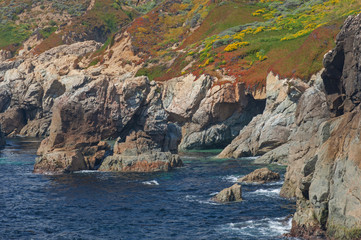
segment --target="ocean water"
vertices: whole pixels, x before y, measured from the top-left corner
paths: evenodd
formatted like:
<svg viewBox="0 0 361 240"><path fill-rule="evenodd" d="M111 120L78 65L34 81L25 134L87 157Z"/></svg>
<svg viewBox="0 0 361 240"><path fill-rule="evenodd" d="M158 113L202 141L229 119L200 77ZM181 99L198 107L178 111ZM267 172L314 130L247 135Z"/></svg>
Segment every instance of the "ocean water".
<svg viewBox="0 0 361 240"><path fill-rule="evenodd" d="M295 202L278 197L282 181L263 185L251 184L242 186L244 201L230 204L218 204L210 199L223 188L231 186L240 177L262 166L252 164L252 159L229 160L225 159L212 159L213 152L208 154L204 152L182 156L185 166L167 173L144 173L140 174L104 173L93 171L82 171L71 174L54 176L34 174L32 173L36 150L39 143L36 139L19 138L8 140L8 145L0 151L0 239L153 239L283 239L282 235L288 232L291 226L291 215L295 210ZM272 169L284 174L285 167L271 166Z"/></svg>

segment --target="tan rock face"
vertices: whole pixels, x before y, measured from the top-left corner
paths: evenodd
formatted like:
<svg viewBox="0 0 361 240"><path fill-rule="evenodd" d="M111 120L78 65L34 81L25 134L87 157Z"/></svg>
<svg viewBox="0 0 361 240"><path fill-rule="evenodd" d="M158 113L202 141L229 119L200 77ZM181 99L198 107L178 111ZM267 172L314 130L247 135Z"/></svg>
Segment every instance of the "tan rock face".
<svg viewBox="0 0 361 240"><path fill-rule="evenodd" d="M6 61L0 62L0 123L2 123L5 134L24 134L28 136L41 136L48 135L53 105L56 99L66 92L70 93L93 79L87 78L84 71L75 70L73 65L78 58L99 48L101 44L91 41L69 45L65 45L54 48L37 56L24 56L25 60L19 59L12 61Z"/></svg>
<svg viewBox="0 0 361 240"><path fill-rule="evenodd" d="M260 168L262 169L258 169L247 175L237 180L239 181L237 182L254 183L263 183L275 181L280 180L280 174L275 172L270 171L268 168Z"/></svg>
<svg viewBox="0 0 361 240"><path fill-rule="evenodd" d="M242 129L238 136L226 147L218 157L223 158L235 157L233 158L261 155L269 152L287 142L291 134L292 126L295 120L295 113L298 100L302 94L309 86L300 80L294 79L289 80L285 79L281 80L271 72L267 78L267 83L266 87L267 93L266 108L262 115L256 116L246 127ZM286 163L287 154L282 153L277 157L273 158L281 163Z"/></svg>
<svg viewBox="0 0 361 240"><path fill-rule="evenodd" d="M134 160L132 164L125 168L121 167L115 168L101 166L102 171L118 169L122 171L148 171L160 169L167 170L182 163L171 152L176 153L180 137L179 129L166 121L168 116L163 108L159 90L157 85L151 85L146 77L128 78L120 82L115 79L110 79L106 76L101 75L94 80L70 94L66 93L57 99L54 105L49 137L43 141L37 153L43 156L35 166L35 171L53 171L46 168L46 162L57 152L77 151L77 155L85 159L84 169L94 169L101 163L109 147L97 144L103 139L118 137L114 149L114 158L119 160L129 156ZM70 171L68 165L72 162L67 160L65 155L63 165L64 171ZM143 160L148 160L148 167ZM151 159L143 158L150 155ZM143 165L144 169L140 170ZM109 164L113 164L112 160ZM174 160L177 164L173 164Z"/></svg>
<svg viewBox="0 0 361 240"><path fill-rule="evenodd" d="M136 155L115 154L106 158L101 165L98 170L100 171L127 172L149 172L164 171L168 171L174 168L184 166L178 155L167 152L152 151L148 151L148 152Z"/></svg>
<svg viewBox="0 0 361 240"><path fill-rule="evenodd" d="M234 184L234 185L228 188L224 189L216 195L213 199L215 201L222 203L233 202L242 200L242 186L238 184Z"/></svg>
<svg viewBox="0 0 361 240"><path fill-rule="evenodd" d="M239 132L244 126L250 122L253 116L263 110L262 103L257 106L256 102L250 95L246 95L243 83L237 83L231 80L227 83L219 85L218 83L219 79L207 75L203 75L198 78L192 75L187 75L178 78L172 79L164 83L163 99L163 103L168 114L171 120L176 122L182 126L183 139L180 145L180 149L208 148L222 147L230 142Z"/></svg>

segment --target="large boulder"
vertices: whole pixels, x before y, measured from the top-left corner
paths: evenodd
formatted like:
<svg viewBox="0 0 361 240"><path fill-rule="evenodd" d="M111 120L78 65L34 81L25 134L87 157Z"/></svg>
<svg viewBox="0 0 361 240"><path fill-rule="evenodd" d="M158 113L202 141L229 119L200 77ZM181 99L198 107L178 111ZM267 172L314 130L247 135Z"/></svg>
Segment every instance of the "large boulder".
<svg viewBox="0 0 361 240"><path fill-rule="evenodd" d="M228 188L224 189L220 192L214 197L213 198L214 201L222 203L233 202L238 201L242 201L242 187L241 185L236 183L232 186Z"/></svg>
<svg viewBox="0 0 361 240"><path fill-rule="evenodd" d="M280 174L275 172L273 172L267 168L260 168L262 169L257 169L249 174L239 179L238 178L238 182L251 183L265 183L280 180Z"/></svg>

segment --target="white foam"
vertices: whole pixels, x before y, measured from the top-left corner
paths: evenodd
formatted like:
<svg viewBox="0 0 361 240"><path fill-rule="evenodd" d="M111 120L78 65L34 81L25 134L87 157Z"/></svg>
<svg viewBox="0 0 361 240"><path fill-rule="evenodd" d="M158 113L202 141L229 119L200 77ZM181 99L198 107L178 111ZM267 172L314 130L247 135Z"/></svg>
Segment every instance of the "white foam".
<svg viewBox="0 0 361 240"><path fill-rule="evenodd" d="M215 202L210 199L203 200L198 197L199 196L191 195L186 195L185 197L186 201L191 202L196 202L200 204L215 205L220 205L220 204Z"/></svg>
<svg viewBox="0 0 361 240"><path fill-rule="evenodd" d="M74 171L74 173L99 173L99 171L95 170L82 170L78 171Z"/></svg>
<svg viewBox="0 0 361 240"><path fill-rule="evenodd" d="M213 196L214 196L218 194L220 192L214 192L208 195Z"/></svg>
<svg viewBox="0 0 361 240"><path fill-rule="evenodd" d="M265 183L265 185L270 186L282 186L284 182L285 181L276 181L278 182L273 182Z"/></svg>
<svg viewBox="0 0 361 240"><path fill-rule="evenodd" d="M255 160L259 158L261 156L253 156L251 157L243 157L240 159L247 160Z"/></svg>
<svg viewBox="0 0 361 240"><path fill-rule="evenodd" d="M150 180L152 181L149 181L141 182L145 185L159 185L159 183L155 180Z"/></svg>
<svg viewBox="0 0 361 240"><path fill-rule="evenodd" d="M222 179L222 180L233 183L236 183L240 177L243 177L240 175L230 175L221 177Z"/></svg>
<svg viewBox="0 0 361 240"><path fill-rule="evenodd" d="M259 189L254 192L254 194L267 195L275 195L275 194L279 195L280 193L281 188L277 188L279 189Z"/></svg>
<svg viewBox="0 0 361 240"><path fill-rule="evenodd" d="M219 227L219 232L225 232L230 233L241 236L266 237L277 237L289 232L291 228L292 224L292 217L285 222L285 218L274 218L272 219L268 218L258 220L251 220L243 222L237 223L229 223L225 225Z"/></svg>

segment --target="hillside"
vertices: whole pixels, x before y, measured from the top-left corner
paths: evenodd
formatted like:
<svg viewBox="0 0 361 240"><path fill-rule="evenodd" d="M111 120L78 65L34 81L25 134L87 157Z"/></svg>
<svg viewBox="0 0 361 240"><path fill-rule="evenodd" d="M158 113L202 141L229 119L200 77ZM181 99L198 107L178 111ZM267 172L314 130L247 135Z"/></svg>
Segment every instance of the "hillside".
<svg viewBox="0 0 361 240"><path fill-rule="evenodd" d="M189 73L197 75L204 73L219 77L228 75L240 82L245 82L250 91L264 88L267 74L272 71L284 77L296 77L307 80L311 75L320 70L323 56L334 44L334 39L346 17L358 13L361 5L360 1L350 0L343 1L337 0L281 1L267 0L255 1L237 0L215 1L204 0L150 1L91 0L75 1L22 1L12 0L1 3L2 20L1 25L0 48L10 50L15 54L24 47L20 44L36 33L38 40L26 45L27 49L38 54L58 45L87 40L95 40L105 44L104 49L111 43L112 36L117 32L127 31L131 34L133 49L142 55L143 68L137 72L137 76L146 75L151 79L162 81ZM94 64L102 61L94 59Z"/></svg>

